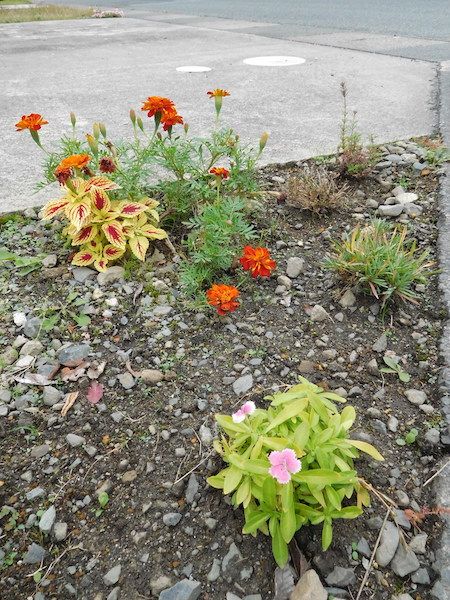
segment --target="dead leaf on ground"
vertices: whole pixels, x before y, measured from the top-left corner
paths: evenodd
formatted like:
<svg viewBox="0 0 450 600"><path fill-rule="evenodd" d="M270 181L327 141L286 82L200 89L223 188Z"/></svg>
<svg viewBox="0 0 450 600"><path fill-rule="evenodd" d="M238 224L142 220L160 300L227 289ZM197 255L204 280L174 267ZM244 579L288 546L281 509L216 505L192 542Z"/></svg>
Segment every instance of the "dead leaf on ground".
<svg viewBox="0 0 450 600"><path fill-rule="evenodd" d="M106 361L101 362L97 364L98 363L92 363L87 371L87 376L91 379L98 379L99 376L104 372L106 365Z"/></svg>
<svg viewBox="0 0 450 600"><path fill-rule="evenodd" d="M103 385L97 382L98 381L93 381L95 382L92 382L87 392L86 396L88 400L91 404L97 404L102 397L103 395L104 390Z"/></svg>
<svg viewBox="0 0 450 600"><path fill-rule="evenodd" d="M51 381L45 376L40 374L27 373L24 377L17 377L13 378L19 383L29 385L33 385L44 386L51 385Z"/></svg>
<svg viewBox="0 0 450 600"><path fill-rule="evenodd" d="M125 367L126 365L126 368L134 377L139 378L140 376L140 372L136 371L134 371L131 365L130 361L127 361Z"/></svg>
<svg viewBox="0 0 450 600"><path fill-rule="evenodd" d="M61 371L61 378L63 382L70 381L76 381L82 377L85 373L86 369L86 363L83 363L77 367L72 369L68 367L64 367Z"/></svg>
<svg viewBox="0 0 450 600"><path fill-rule="evenodd" d="M64 400L64 404L62 408L61 413L62 416L66 416L71 407L73 406L79 394L79 390L75 392L71 392L66 395Z"/></svg>

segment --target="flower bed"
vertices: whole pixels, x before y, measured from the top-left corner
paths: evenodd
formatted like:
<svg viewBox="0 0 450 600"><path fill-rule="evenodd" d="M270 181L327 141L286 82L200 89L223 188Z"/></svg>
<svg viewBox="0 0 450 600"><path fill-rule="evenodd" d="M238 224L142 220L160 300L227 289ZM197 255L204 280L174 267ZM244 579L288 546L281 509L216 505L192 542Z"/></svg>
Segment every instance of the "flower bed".
<svg viewBox="0 0 450 600"><path fill-rule="evenodd" d="M295 542L322 578L315 587L326 585L334 596L357 595L389 505L400 523L389 528L382 541L391 551L390 561L378 554L360 598L390 599L400 590L425 598L433 587L432 547L439 530L439 513L427 484L441 455L438 345L444 313L437 289L437 277L428 266L425 280L411 279L412 302L403 302L401 293L382 296L385 288L373 278L364 295L364 283L327 269L323 259L336 253L337 243L358 225L368 224L387 207L401 206L400 217L421 251L428 250L427 263L435 260L437 168L423 163L425 139L378 147L379 161L367 176L348 179L344 203L330 212L313 213L296 208L288 181L315 167L317 161L266 167L258 173L263 210L252 210L253 245L237 242L229 262L206 277L193 303L186 289L186 267L178 254L196 250L179 244L186 231L177 222L170 237L176 253L162 240L149 247L145 263L122 256L112 269L92 269L69 261L70 248L62 246L63 224L58 221L41 222L33 210L3 219L1 235L2 337L0 413L2 463L0 469L3 569L0 575L0 590L10 598L24 598L37 588L47 597L94 597L98 594L130 598L171 597L162 591L177 584L180 598L274 597L272 574L275 566L269 537L243 534L244 514L206 482L225 466L213 447L216 414L229 415L226 424L254 422L268 406L267 398L295 385L301 375L331 396L345 398L357 411L350 435L363 450L372 444L382 452L384 462L362 457L354 461L358 476L375 489L370 507L352 521L334 521L333 536L312 517L297 533ZM301 456L293 438L286 445L267 449L267 486L286 486L318 466L309 460L317 443ZM233 191L223 172L202 176L203 189L212 204ZM334 173L339 162L332 157L319 159L326 172ZM414 553L402 556L400 536L413 545ZM418 197L404 204L391 200L407 192ZM300 569L299 553L291 543L294 568ZM161 215L162 226L169 229L170 215ZM66 168L82 170L87 166L63 165L58 174ZM110 196L123 210L126 199ZM83 182L100 175L82 172ZM159 194L163 207L171 190ZM429 537L419 537L412 521ZM102 133L88 141L92 150ZM215 95L219 115L223 96ZM313 507L321 500L307 499Z"/></svg>

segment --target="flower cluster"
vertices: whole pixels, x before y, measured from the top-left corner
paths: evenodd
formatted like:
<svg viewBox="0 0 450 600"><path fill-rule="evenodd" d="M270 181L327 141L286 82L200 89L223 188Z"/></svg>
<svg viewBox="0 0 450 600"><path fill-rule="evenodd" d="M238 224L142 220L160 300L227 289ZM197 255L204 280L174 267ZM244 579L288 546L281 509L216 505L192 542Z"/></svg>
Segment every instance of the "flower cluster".
<svg viewBox="0 0 450 600"><path fill-rule="evenodd" d="M262 277L270 277L271 273L276 267L276 262L271 258L269 250L263 247L259 247L245 246L242 255L239 259L240 264L244 270L249 272L253 278ZM210 305L216 307L219 315L224 315L237 309L239 305L236 299L239 295L239 291L236 287L223 284L214 284L206 293L207 300ZM228 300L232 298L232 303Z"/></svg>
<svg viewBox="0 0 450 600"><path fill-rule="evenodd" d="M173 125L184 124L183 116L179 115L173 101L169 98L157 96L149 96L143 103L141 110L147 112L148 117L155 119L155 130L157 130L161 122L163 126L164 131L171 133Z"/></svg>

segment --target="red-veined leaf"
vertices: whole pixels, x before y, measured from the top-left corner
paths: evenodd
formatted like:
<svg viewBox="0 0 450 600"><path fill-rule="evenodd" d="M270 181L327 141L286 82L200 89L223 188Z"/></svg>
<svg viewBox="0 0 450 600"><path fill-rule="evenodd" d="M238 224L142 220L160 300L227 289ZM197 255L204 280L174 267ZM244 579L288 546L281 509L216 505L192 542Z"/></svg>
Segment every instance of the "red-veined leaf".
<svg viewBox="0 0 450 600"><path fill-rule="evenodd" d="M75 254L72 260L72 264L76 266L86 266L91 264L98 257L92 252L87 250L83 250Z"/></svg>
<svg viewBox="0 0 450 600"><path fill-rule="evenodd" d="M95 176L88 180L86 187L87 192L88 191L95 187L104 190L111 190L120 188L116 183L107 178L103 176Z"/></svg>
<svg viewBox="0 0 450 600"><path fill-rule="evenodd" d="M112 245L108 245L104 247L103 254L104 258L108 260L114 260L119 258L124 254L125 250Z"/></svg>
<svg viewBox="0 0 450 600"><path fill-rule="evenodd" d="M121 213L121 216L131 218L136 216L142 213L147 210L147 205L136 202L129 202L125 201L120 204L117 210Z"/></svg>
<svg viewBox="0 0 450 600"><path fill-rule="evenodd" d="M94 238L95 238L98 232L98 227L94 225L90 225L83 228L73 237L72 241L72 245L79 245L90 242Z"/></svg>
<svg viewBox="0 0 450 600"><path fill-rule="evenodd" d="M167 237L167 233L163 229L157 228L149 224L148 224L139 229L139 233L151 239L163 239Z"/></svg>
<svg viewBox="0 0 450 600"><path fill-rule="evenodd" d="M133 253L139 260L144 261L147 250L149 246L149 241L146 237L142 236L137 236L129 239L129 246Z"/></svg>
<svg viewBox="0 0 450 600"><path fill-rule="evenodd" d="M111 204L109 198L107 194L103 189L95 187L91 189L90 193L94 206L96 210L106 212L110 210Z"/></svg>
<svg viewBox="0 0 450 600"><path fill-rule="evenodd" d="M106 237L111 244L120 248L125 248L126 240L120 222L116 221L110 221L102 225L102 229Z"/></svg>
<svg viewBox="0 0 450 600"><path fill-rule="evenodd" d="M74 204L66 208L66 213L67 217L73 226L78 230L82 228L85 222L91 211L90 205L85 201L79 201Z"/></svg>
<svg viewBox="0 0 450 600"><path fill-rule="evenodd" d="M101 258L96 260L95 259L94 266L98 271L103 272L107 270L107 266L108 262L106 259Z"/></svg>
<svg viewBox="0 0 450 600"><path fill-rule="evenodd" d="M47 220L51 218L63 210L68 204L68 200L62 199L49 201L43 208L43 220Z"/></svg>

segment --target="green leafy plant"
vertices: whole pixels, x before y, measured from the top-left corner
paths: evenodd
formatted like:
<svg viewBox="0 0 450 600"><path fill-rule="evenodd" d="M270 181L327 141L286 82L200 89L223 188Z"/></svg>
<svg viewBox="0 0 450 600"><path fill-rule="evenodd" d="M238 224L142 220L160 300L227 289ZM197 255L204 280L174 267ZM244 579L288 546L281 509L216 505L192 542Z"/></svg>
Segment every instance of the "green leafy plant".
<svg viewBox="0 0 450 600"><path fill-rule="evenodd" d="M378 461L384 458L371 444L349 438L349 431L356 417L355 409L349 405L340 412L334 402L346 402L340 396L324 390L301 377L299 383L285 392L268 397L271 405L266 409L258 409L247 403L232 416L215 415L222 434L219 440L215 440L214 446L228 466L219 473L208 478L208 483L231 497L232 506L243 506L245 522L242 533L256 535L258 531L271 536L274 557L281 567L288 561L288 544L296 532L305 524L322 524L322 547L328 549L332 540L334 519L345 518L353 519L362 514L362 507L370 505L370 496L364 481L358 477L353 463L362 450ZM301 460L301 470L289 470L287 483L282 483L268 471L286 450ZM356 493L356 504L348 504Z"/></svg>
<svg viewBox="0 0 450 600"><path fill-rule="evenodd" d="M368 146L364 146L362 142L362 136L357 129L356 111L349 118L347 102L348 91L345 82L341 82L341 93L343 100L343 112L340 130L340 142L338 148L338 164L340 173L345 176L357 178L365 176L369 174L375 164L379 161L380 155L376 147L372 144Z"/></svg>
<svg viewBox="0 0 450 600"><path fill-rule="evenodd" d="M412 428L404 437L404 438L399 437L396 441L397 445L401 446L408 445L412 445L416 440L419 434L418 430L414 428Z"/></svg>
<svg viewBox="0 0 450 600"><path fill-rule="evenodd" d="M408 372L403 369L399 362L388 356L384 356L383 359L384 363L388 366L380 368L380 372L385 373L396 373L400 381L407 383L410 381L411 377Z"/></svg>
<svg viewBox="0 0 450 600"><path fill-rule="evenodd" d="M109 496L107 492L104 491L99 494L97 499L99 506L95 511L95 516L97 517L101 516L109 502Z"/></svg>
<svg viewBox="0 0 450 600"><path fill-rule="evenodd" d="M180 278L185 291L189 295L194 295L204 286L212 282L213 278L221 271L229 270L245 242L255 238L256 234L252 225L248 223L244 213L245 203L241 198L223 198L219 197L214 203L204 206L199 215L191 219L187 225L191 230L186 243L189 259L183 262L180 269Z"/></svg>
<svg viewBox="0 0 450 600"><path fill-rule="evenodd" d="M335 243L333 255L324 261L324 266L330 270L336 271L346 282L353 285L358 284L364 292L371 294L381 301L383 306L395 299L417 303L418 293L412 288L413 284L425 284L433 273L429 268L434 264L429 259L429 254L427 250L420 252L417 247L415 240L407 240L407 227L392 226L385 221L375 219L365 226L358 226L342 241Z"/></svg>
<svg viewBox="0 0 450 600"><path fill-rule="evenodd" d="M42 258L38 256L21 256L11 252L5 248L0 250L0 266L4 263L12 270L17 270L19 276L24 276L32 272L41 267L42 262Z"/></svg>

